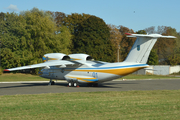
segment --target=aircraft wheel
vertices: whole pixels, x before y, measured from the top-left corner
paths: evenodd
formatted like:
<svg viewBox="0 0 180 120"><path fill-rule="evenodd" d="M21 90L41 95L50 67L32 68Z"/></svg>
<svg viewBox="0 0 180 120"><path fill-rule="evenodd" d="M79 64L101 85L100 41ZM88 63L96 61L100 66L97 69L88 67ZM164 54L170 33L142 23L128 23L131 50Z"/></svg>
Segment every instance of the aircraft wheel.
<svg viewBox="0 0 180 120"><path fill-rule="evenodd" d="M74 81L74 87L78 86L77 85L76 81L75 83Z"/></svg>
<svg viewBox="0 0 180 120"><path fill-rule="evenodd" d="M70 83L69 81L68 86L71 87L72 85L71 81Z"/></svg>
<svg viewBox="0 0 180 120"><path fill-rule="evenodd" d="M53 81L52 80L51 85L55 85L55 82Z"/></svg>
<svg viewBox="0 0 180 120"><path fill-rule="evenodd" d="M69 87L73 87L74 85L74 83L72 81L68 83Z"/></svg>
<svg viewBox="0 0 180 120"><path fill-rule="evenodd" d="M74 87L79 87L79 83L78 82L74 82Z"/></svg>

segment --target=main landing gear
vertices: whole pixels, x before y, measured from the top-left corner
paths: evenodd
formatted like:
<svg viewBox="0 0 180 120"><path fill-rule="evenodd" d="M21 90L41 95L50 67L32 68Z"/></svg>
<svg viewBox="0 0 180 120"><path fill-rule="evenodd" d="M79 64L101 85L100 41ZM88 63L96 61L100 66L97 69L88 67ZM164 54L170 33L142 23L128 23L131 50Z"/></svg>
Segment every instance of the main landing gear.
<svg viewBox="0 0 180 120"><path fill-rule="evenodd" d="M79 87L79 85L78 81L75 81L71 80L69 81L68 82L68 87Z"/></svg>
<svg viewBox="0 0 180 120"><path fill-rule="evenodd" d="M69 80L68 83L68 87L79 87L79 84L77 80ZM87 83L87 86L90 87L98 87L98 83ZM54 79L50 79L48 86L49 85L54 85L56 83L52 80Z"/></svg>
<svg viewBox="0 0 180 120"><path fill-rule="evenodd" d="M51 78L48 85L54 85L55 84L54 80L53 82Z"/></svg>

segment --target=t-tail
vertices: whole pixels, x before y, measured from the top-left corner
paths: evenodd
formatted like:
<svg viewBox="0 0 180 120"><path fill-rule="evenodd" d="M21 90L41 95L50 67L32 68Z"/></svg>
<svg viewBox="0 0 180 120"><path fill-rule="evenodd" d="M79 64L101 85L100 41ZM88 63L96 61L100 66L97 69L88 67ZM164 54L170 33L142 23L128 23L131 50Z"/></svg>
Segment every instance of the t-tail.
<svg viewBox="0 0 180 120"><path fill-rule="evenodd" d="M173 36L163 36L159 34L151 34L147 35L141 34L134 34L126 33L127 37L137 37L137 38L128 55L125 60L125 62L129 62L142 63L147 63L148 58L151 50L156 42L158 38L177 38Z"/></svg>

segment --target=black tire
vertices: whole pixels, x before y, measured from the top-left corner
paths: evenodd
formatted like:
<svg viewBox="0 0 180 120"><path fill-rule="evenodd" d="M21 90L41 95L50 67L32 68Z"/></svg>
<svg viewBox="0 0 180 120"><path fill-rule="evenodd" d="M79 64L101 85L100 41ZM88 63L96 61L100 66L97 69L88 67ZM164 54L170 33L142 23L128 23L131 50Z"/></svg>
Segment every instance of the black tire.
<svg viewBox="0 0 180 120"><path fill-rule="evenodd" d="M53 81L52 80L51 85L55 85L55 82Z"/></svg>
<svg viewBox="0 0 180 120"><path fill-rule="evenodd" d="M73 83L74 87L77 87L77 83L75 82Z"/></svg>
<svg viewBox="0 0 180 120"><path fill-rule="evenodd" d="M72 82L69 82L68 85L70 87L72 87Z"/></svg>
<svg viewBox="0 0 180 120"><path fill-rule="evenodd" d="M74 82L73 86L74 84L74 87L78 87L79 85L79 83L78 82Z"/></svg>

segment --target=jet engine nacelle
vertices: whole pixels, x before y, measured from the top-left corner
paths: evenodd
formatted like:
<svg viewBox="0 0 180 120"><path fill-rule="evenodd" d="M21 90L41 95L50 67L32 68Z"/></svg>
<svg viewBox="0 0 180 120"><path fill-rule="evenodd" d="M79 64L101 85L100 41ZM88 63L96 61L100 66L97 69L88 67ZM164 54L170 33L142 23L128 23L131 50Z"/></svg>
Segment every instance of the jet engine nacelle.
<svg viewBox="0 0 180 120"><path fill-rule="evenodd" d="M78 60L89 61L87 60L91 61L94 60L91 56L86 54L79 53L77 54L72 54L68 55L70 58L70 60L75 60L73 61Z"/></svg>
<svg viewBox="0 0 180 120"><path fill-rule="evenodd" d="M47 53L49 54L45 54L42 58L43 62L54 60L70 60L70 57L65 54L61 53Z"/></svg>

